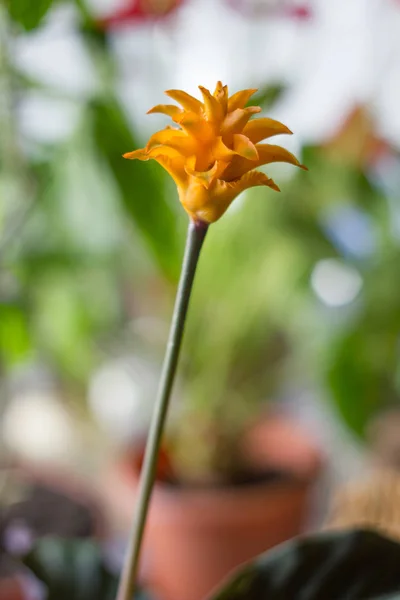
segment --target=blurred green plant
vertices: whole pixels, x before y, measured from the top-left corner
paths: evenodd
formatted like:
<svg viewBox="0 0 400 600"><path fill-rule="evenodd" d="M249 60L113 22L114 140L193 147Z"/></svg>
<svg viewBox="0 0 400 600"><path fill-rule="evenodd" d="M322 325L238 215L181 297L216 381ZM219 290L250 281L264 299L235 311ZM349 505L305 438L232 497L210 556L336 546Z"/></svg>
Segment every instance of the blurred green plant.
<svg viewBox="0 0 400 600"><path fill-rule="evenodd" d="M119 188L120 196L126 213L131 219L133 224L141 233L165 275L173 280L177 279L180 256L180 237L177 233L177 215L173 203L169 202L167 194L169 189L163 171L151 163L149 170L140 168L140 164L121 161L121 148L134 148L138 147L122 109L114 99L103 101L99 99L92 103L89 110L92 122L94 140L102 162L106 164L113 175Z"/></svg>
<svg viewBox="0 0 400 600"><path fill-rule="evenodd" d="M70 539L49 536L38 540L30 552L22 558L22 564L29 569L30 574L34 575L44 587L47 600L114 600L117 587L117 572L112 567L112 563L105 550L100 544L92 540ZM36 597L33 591L35 587L34 583L28 579L25 587ZM137 600L144 600L148 598L143 591L138 590Z"/></svg>
<svg viewBox="0 0 400 600"><path fill-rule="evenodd" d="M400 297L398 287L400 252L396 250L388 256L376 257L376 264L367 266L364 270L364 285L362 305L343 331L332 340L327 370L327 382L340 413L355 433L361 436L365 434L367 426L374 417L382 411L399 403L400 397L399 379L400 351L399 343L400 321Z"/></svg>
<svg viewBox="0 0 400 600"><path fill-rule="evenodd" d="M238 204L210 233L198 275L185 342L181 389L185 406L182 417L170 433L180 470L192 477L195 470L230 473L238 462L233 449L242 430L264 408L265 400L279 397L289 380L301 385L310 383L327 393L350 428L360 436L375 412L398 401L399 387L398 335L400 306L398 287L398 240L392 229L388 205L391 194L376 182L368 165L348 155L353 146L346 137L342 150L333 155L328 145L303 148L303 161L309 168L309 174L295 176L279 196L266 198L260 189L246 194L246 211ZM5 120L0 178L2 228L0 238L0 367L5 372L19 362L37 359L50 363L65 379L84 383L111 341L119 337L135 314L126 299L127 289L134 298L144 295L148 278L159 278L167 303L171 300L168 282L176 281L183 242L183 216L161 168L150 164L144 167L121 159L122 151L142 145L116 95L116 70L106 34L97 31L84 0L76 0L79 36L101 84L87 97L73 100L79 115L67 138L51 144L35 142L32 153L23 151L13 99L34 89L47 97L63 94L25 76L13 61L9 51L12 36L42 26L52 1L7 0L1 13L1 73ZM358 299L349 308L332 309L321 306L310 287L310 277L317 262L326 258L336 258L358 270L364 283ZM369 217L378 236L375 252L360 258L344 252L325 226L326 216L332 211L347 207L356 208ZM280 84L263 86L254 101L270 110L286 90ZM369 146L356 128L353 132L359 153ZM203 448L203 454L186 450Z"/></svg>
<svg viewBox="0 0 400 600"><path fill-rule="evenodd" d="M117 338L133 314L127 314L123 291L140 295L139 279L160 276L167 281L175 281L179 268L182 233L175 203L170 199L167 177L159 170L138 169L120 159L123 148L136 146L137 136L116 96L112 53L105 35L99 35L84 3L76 1L78 24L78 33L101 83L90 96L73 100L78 117L68 136L57 142L34 142L28 155L23 148L32 141L23 139L15 111L15 95L22 97L33 89L45 98L63 97L63 92L54 90L24 74L14 62L10 49L14 36L41 26L52 2L31 2L17 0L6 3L1 14L1 100L6 110L0 112L7 126L3 128L0 179L2 226L0 237L0 265L1 271L0 306L1 332L0 361L4 371L16 363L37 359L49 362L63 377L84 383L110 340Z"/></svg>
<svg viewBox="0 0 400 600"><path fill-rule="evenodd" d="M55 0L39 0L32 2L29 0L5 0L5 5L12 20L26 31L31 31L40 25L47 12L53 4Z"/></svg>
<svg viewBox="0 0 400 600"><path fill-rule="evenodd" d="M25 557L23 562L38 579L45 585L48 600L68 600L72 599L91 600L95 598L99 600L113 600L116 592L116 576L106 564L100 547L94 542L90 540L70 540L50 537L39 540L31 552Z"/></svg>

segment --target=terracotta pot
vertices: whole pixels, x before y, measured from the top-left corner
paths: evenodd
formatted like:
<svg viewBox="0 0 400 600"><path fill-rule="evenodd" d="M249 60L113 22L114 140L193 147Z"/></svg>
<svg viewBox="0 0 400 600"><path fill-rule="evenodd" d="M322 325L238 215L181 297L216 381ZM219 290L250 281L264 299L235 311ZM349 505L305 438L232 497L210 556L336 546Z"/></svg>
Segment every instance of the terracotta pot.
<svg viewBox="0 0 400 600"><path fill-rule="evenodd" d="M300 533L303 528L309 504L311 488L317 477L321 463L320 454L305 434L293 425L279 419L269 419L254 429L245 441L244 448L259 466L278 467L291 476L274 482L228 488L176 488L159 483L155 486L145 537L142 567L142 579L145 586L160 600L202 600L234 568L258 554ZM125 528L131 520L136 492L137 477L129 475L126 468L115 468L107 481L108 497L121 519L125 519Z"/></svg>

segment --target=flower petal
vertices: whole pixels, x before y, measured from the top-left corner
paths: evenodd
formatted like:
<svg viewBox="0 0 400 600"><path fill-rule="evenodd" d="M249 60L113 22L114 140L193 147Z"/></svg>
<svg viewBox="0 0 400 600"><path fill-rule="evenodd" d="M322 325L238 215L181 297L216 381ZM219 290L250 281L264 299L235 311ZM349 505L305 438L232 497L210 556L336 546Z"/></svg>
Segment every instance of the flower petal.
<svg viewBox="0 0 400 600"><path fill-rule="evenodd" d="M243 190L253 187L261 186L265 186L269 187L274 190L280 192L279 186L270 178L264 173L259 171L251 171L242 176L240 180Z"/></svg>
<svg viewBox="0 0 400 600"><path fill-rule="evenodd" d="M150 149L147 154L148 154L149 158L157 158L160 156L165 156L173 159L175 158L179 158L184 161L179 152L174 148L170 147L166 145L158 145Z"/></svg>
<svg viewBox="0 0 400 600"><path fill-rule="evenodd" d="M268 118L260 118L249 121L245 126L242 133L247 136L254 144L268 138L280 134L292 134L291 130L283 124L276 120Z"/></svg>
<svg viewBox="0 0 400 600"><path fill-rule="evenodd" d="M184 161L181 156L176 157L172 157L165 154L161 154L153 157L168 173L172 178L178 187L184 187L187 183L187 176L184 169Z"/></svg>
<svg viewBox="0 0 400 600"><path fill-rule="evenodd" d="M193 137L189 136L182 132L184 134L183 137L175 136L168 140L165 145L179 152L182 156L189 157L193 155L198 153L198 143Z"/></svg>
<svg viewBox="0 0 400 600"><path fill-rule="evenodd" d="M241 156L249 160L256 161L259 157L258 152L256 147L249 139L249 138L244 135L240 134L234 134L233 139L233 147L236 153Z"/></svg>
<svg viewBox="0 0 400 600"><path fill-rule="evenodd" d="M281 146L269 144L255 144L259 154L258 166L275 162L285 162L299 167L304 170L308 170L306 166L302 165L296 157L290 152Z"/></svg>
<svg viewBox="0 0 400 600"><path fill-rule="evenodd" d="M174 105L169 105L165 104L165 105L160 104L155 106L148 111L147 110L147 114L152 114L159 113L164 114L172 118L176 116L177 116L183 112L180 108Z"/></svg>
<svg viewBox="0 0 400 600"><path fill-rule="evenodd" d="M213 95L218 101L221 105L224 113L224 115L226 115L228 107L228 87L227 85L223 86L222 82L218 81Z"/></svg>
<svg viewBox="0 0 400 600"><path fill-rule="evenodd" d="M185 131L180 130L169 127L164 129L157 132L151 136L146 146L146 151L150 151L153 147L165 144L171 140L175 138L186 137Z"/></svg>
<svg viewBox="0 0 400 600"><path fill-rule="evenodd" d="M258 161L252 161L239 156L234 156L227 170L224 173L224 181L231 181L241 177L243 175L249 171L262 165L269 164L275 162L284 162L292 164L301 168L307 170L305 166L301 164L295 156L287 150L279 146L264 144L255 144L259 155Z"/></svg>
<svg viewBox="0 0 400 600"><path fill-rule="evenodd" d="M200 219L210 223L214 222L220 218L225 212L234 199L243 191L252 187L259 186L268 186L275 190L280 191L277 185L262 172L252 171L236 181L228 183L218 179L207 190L195 180L192 181L181 196L181 201L185 208L192 217L196 219Z"/></svg>
<svg viewBox="0 0 400 600"><path fill-rule="evenodd" d="M223 85L221 81L217 81L216 87L213 95L214 95L215 98L219 98L218 97L221 93L223 91L224 87L228 87Z"/></svg>
<svg viewBox="0 0 400 600"><path fill-rule="evenodd" d="M185 159L180 156L177 151L166 146L157 146L148 151L144 149L139 149L132 152L125 153L122 157L133 160L137 159L142 161L146 161L152 159L156 160L169 174L173 179L175 181L176 185L181 187L186 185L187 181L187 176L184 169L184 163Z"/></svg>
<svg viewBox="0 0 400 600"><path fill-rule="evenodd" d="M211 168L206 171L196 171L194 168L196 158L194 155L191 160L187 161L185 168L186 173L192 177L193 177L207 189L211 186L214 181L220 176L227 166L227 162L217 160Z"/></svg>
<svg viewBox="0 0 400 600"><path fill-rule="evenodd" d="M237 109L232 112L229 112L225 118L222 124L221 129L222 134L225 135L232 133L241 133L244 127L247 123L253 114L259 113L262 109L258 107L249 107L245 109Z"/></svg>
<svg viewBox="0 0 400 600"><path fill-rule="evenodd" d="M224 113L223 109L221 105L215 97L211 94L209 90L201 86L198 86L202 94L204 102L204 112L207 120L214 125L218 126L224 118Z"/></svg>
<svg viewBox="0 0 400 600"><path fill-rule="evenodd" d="M232 182L220 182L219 190L215 192L215 197L223 198L225 202L228 198L230 203L234 199L242 192L253 187L262 186L267 186L277 191L280 191L278 187L273 180L263 173L258 171L252 171L247 173L240 178Z"/></svg>
<svg viewBox="0 0 400 600"><path fill-rule="evenodd" d="M187 133L195 138L200 141L204 142L208 142L213 138L214 134L212 129L208 123L200 116L192 112L186 112L182 114L184 115L178 117L173 120L182 127Z"/></svg>
<svg viewBox="0 0 400 600"><path fill-rule="evenodd" d="M203 108L203 104L199 100L187 93L181 90L168 90L164 93L180 104L185 110L200 114Z"/></svg>
<svg viewBox="0 0 400 600"><path fill-rule="evenodd" d="M151 158L147 153L145 149L137 149L137 150L130 152L125 153L121 156L126 159L133 160L137 159L142 161L146 161L150 159Z"/></svg>
<svg viewBox="0 0 400 600"><path fill-rule="evenodd" d="M229 162L234 155L236 154L235 150L230 149L229 147L225 145L223 141L221 136L217 137L212 150L212 154L216 160L224 160Z"/></svg>
<svg viewBox="0 0 400 600"><path fill-rule="evenodd" d="M258 91L257 89L248 89L242 90L237 92L230 97L228 101L228 111L230 112L235 110L239 108L244 108L246 104L250 98L254 93Z"/></svg>

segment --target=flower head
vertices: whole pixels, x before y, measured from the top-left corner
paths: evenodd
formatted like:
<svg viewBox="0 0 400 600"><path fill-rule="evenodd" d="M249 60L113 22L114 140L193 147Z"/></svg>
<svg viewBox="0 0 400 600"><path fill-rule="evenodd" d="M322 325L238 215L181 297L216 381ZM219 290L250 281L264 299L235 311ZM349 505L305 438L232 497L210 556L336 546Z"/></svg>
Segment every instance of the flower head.
<svg viewBox="0 0 400 600"><path fill-rule="evenodd" d="M168 127L152 135L145 148L124 154L124 158L144 160L154 159L171 175L177 185L180 201L192 220L211 223L219 219L238 195L244 190L257 186L265 186L280 191L274 181L255 168L274 162L285 162L304 168L293 154L279 146L259 142L276 134L292 133L287 127L278 121L268 118L250 119L262 109L256 106L245 106L256 89L241 90L228 98L228 88L218 81L214 94L200 85L203 102L181 90L170 90L165 93L182 106L157 104L148 113L162 113L172 118L177 127Z"/></svg>

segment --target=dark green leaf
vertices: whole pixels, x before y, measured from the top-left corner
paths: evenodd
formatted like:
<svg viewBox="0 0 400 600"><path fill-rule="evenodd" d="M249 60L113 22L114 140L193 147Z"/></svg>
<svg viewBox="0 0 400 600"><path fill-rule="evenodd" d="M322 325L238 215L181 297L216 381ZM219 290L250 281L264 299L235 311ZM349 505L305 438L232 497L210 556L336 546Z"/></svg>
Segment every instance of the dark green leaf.
<svg viewBox="0 0 400 600"><path fill-rule="evenodd" d="M368 424L379 412L398 402L399 396L395 377L399 362L398 332L400 325L398 283L399 277L399 258L397 254L395 264L379 263L376 268L364 277L363 302L352 328L344 331L332 346L326 374L332 400L347 424L357 435L363 435Z"/></svg>
<svg viewBox="0 0 400 600"><path fill-rule="evenodd" d="M45 586L48 594L45 600L115 600L117 585L117 575L109 569L99 545L90 540L70 540L58 538L42 538L36 545L29 555L25 557L24 563ZM136 600L150 600L140 592Z"/></svg>
<svg viewBox="0 0 400 600"><path fill-rule="evenodd" d="M327 374L327 380L334 402L340 414L350 428L358 435L363 436L366 426L370 419L379 409L382 403L383 382L383 374L371 366L368 337L368 333L360 329L349 333L341 339L334 352Z"/></svg>
<svg viewBox="0 0 400 600"><path fill-rule="evenodd" d="M54 0L6 0L6 4L10 17L27 31L35 29L40 23L53 3Z"/></svg>
<svg viewBox="0 0 400 600"><path fill-rule="evenodd" d="M331 532L292 541L263 555L243 568L217 593L208 600L290 600L394 600L400 598L400 545L372 531L356 530L344 532Z"/></svg>
<svg viewBox="0 0 400 600"><path fill-rule="evenodd" d="M89 540L63 540L56 538L42 538L31 553L23 561L37 578L44 583L48 591L47 600L114 600L116 587L116 578L105 565L100 548L93 542Z"/></svg>
<svg viewBox="0 0 400 600"><path fill-rule="evenodd" d="M175 279L178 272L182 250L178 233L176 212L173 208L172 202L168 202L164 174L160 166L151 161L145 164L138 161L130 161L122 158L122 153L136 149L138 145L131 133L129 125L123 112L115 100L103 101L99 100L92 104L93 123L95 140L99 151L111 170L119 187L121 196L125 209L146 242L164 273L169 277Z"/></svg>
<svg viewBox="0 0 400 600"><path fill-rule="evenodd" d="M2 303L0 305L0 358L4 366L10 367L18 363L27 359L29 353L32 349L27 315L24 307L14 303Z"/></svg>

